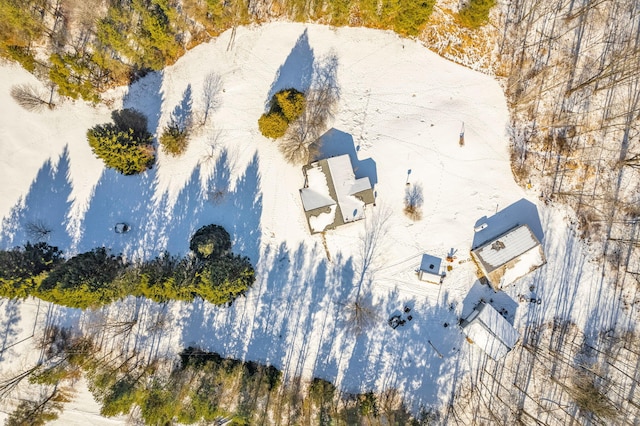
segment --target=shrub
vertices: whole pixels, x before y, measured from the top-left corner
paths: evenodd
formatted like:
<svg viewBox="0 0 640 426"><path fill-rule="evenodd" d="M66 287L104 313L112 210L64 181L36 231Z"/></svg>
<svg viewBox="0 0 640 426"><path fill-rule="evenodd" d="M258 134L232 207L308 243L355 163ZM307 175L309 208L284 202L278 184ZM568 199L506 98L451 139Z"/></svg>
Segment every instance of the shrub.
<svg viewBox="0 0 640 426"><path fill-rule="evenodd" d="M237 297L245 293L255 281L255 272L248 258L236 255L227 255L214 260L206 264L198 274L197 281L197 294L205 300L216 305L222 305L233 302Z"/></svg>
<svg viewBox="0 0 640 426"><path fill-rule="evenodd" d="M99 158L103 160L106 166L126 175L138 174L150 168L155 160L155 154L151 139L151 135L146 129L146 120L142 114L133 110L123 110L113 113L114 123L108 123L94 126L87 133L88 140L94 154Z"/></svg>
<svg viewBox="0 0 640 426"><path fill-rule="evenodd" d="M474 29L482 26L488 22L490 10L496 4L496 0L470 0L465 6L461 8L458 14L459 22L466 27Z"/></svg>
<svg viewBox="0 0 640 426"><path fill-rule="evenodd" d="M282 137L286 132L290 123L296 120L305 111L306 103L305 95L295 89L291 88L277 92L270 101L270 109L268 113L262 115L258 121L258 125L261 132L265 137L276 139Z"/></svg>
<svg viewBox="0 0 640 426"><path fill-rule="evenodd" d="M274 139L277 139L281 137L285 134L288 127L288 123L284 117L280 114L276 113L270 113L268 114L263 114L258 121L258 125L261 133L266 137Z"/></svg>
<svg viewBox="0 0 640 426"><path fill-rule="evenodd" d="M99 248L73 257L53 270L42 282L38 291L45 299L62 305L84 309L96 305L102 305L110 302L122 296L112 284L119 273L123 271L125 266L121 257L112 255L104 248Z"/></svg>
<svg viewBox="0 0 640 426"><path fill-rule="evenodd" d="M159 140L161 146L164 152L167 154L175 157L180 155L185 151L188 144L188 130L183 129L171 122L165 129Z"/></svg>
<svg viewBox="0 0 640 426"><path fill-rule="evenodd" d="M405 191L404 206L404 213L412 220L416 221L422 219L422 206L424 202L423 191L421 184L414 184L406 187Z"/></svg>
<svg viewBox="0 0 640 426"><path fill-rule="evenodd" d="M294 89L286 89L275 94L275 103L274 105L277 112L280 112L287 122L291 122L298 118L304 111L306 104L306 102L304 94Z"/></svg>
<svg viewBox="0 0 640 426"><path fill-rule="evenodd" d="M190 248L199 259L213 259L225 254L230 250L231 246L230 236L224 228L218 225L212 224L198 229L191 238L190 243Z"/></svg>

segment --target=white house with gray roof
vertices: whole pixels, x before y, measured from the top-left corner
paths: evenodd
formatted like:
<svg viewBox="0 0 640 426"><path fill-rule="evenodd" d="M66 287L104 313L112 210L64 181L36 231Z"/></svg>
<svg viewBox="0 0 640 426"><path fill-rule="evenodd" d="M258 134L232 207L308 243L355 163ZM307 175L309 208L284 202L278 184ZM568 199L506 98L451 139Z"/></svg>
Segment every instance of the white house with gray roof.
<svg viewBox="0 0 640 426"><path fill-rule="evenodd" d="M368 177L356 178L353 169L349 155L342 155L320 160L304 167L305 183L304 188L300 189L300 195L311 233L318 233L347 223L356 221L364 218L365 206L375 202L372 186Z"/></svg>

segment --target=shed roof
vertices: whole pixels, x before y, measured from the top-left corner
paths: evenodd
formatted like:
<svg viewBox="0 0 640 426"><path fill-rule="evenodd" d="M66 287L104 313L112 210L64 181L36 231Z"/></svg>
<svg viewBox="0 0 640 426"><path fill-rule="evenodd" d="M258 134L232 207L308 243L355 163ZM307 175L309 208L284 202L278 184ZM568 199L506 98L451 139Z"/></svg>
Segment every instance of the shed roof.
<svg viewBox="0 0 640 426"><path fill-rule="evenodd" d="M519 334L515 328L491 306L484 302L480 302L473 312L467 319L462 328L464 333L487 354L492 358L497 360L505 356L515 345L519 338Z"/></svg>
<svg viewBox="0 0 640 426"><path fill-rule="evenodd" d="M428 254L423 254L420 267L420 271L436 275L440 275L442 259Z"/></svg>

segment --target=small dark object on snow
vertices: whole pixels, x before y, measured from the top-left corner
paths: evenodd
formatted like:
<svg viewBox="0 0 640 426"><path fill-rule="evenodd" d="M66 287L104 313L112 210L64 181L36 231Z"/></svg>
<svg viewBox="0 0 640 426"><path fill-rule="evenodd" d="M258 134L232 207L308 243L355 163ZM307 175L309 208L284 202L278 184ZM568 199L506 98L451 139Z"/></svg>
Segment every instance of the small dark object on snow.
<svg viewBox="0 0 640 426"><path fill-rule="evenodd" d="M393 315L388 321L389 326L394 329L401 325L404 325L405 321L401 319L400 315Z"/></svg>
<svg viewBox="0 0 640 426"><path fill-rule="evenodd" d="M445 329L446 328L450 325L449 324L445 322L444 325Z"/></svg>
<svg viewBox="0 0 640 426"><path fill-rule="evenodd" d="M411 311L411 308L409 306L405 306L404 308L404 312L407 313Z"/></svg>
<svg viewBox="0 0 640 426"><path fill-rule="evenodd" d="M125 223L117 223L114 228L114 230L115 232L120 234L128 232L130 229L129 225Z"/></svg>
<svg viewBox="0 0 640 426"><path fill-rule="evenodd" d="M408 321L411 321L413 317L411 316L413 315L408 315L407 318Z"/></svg>

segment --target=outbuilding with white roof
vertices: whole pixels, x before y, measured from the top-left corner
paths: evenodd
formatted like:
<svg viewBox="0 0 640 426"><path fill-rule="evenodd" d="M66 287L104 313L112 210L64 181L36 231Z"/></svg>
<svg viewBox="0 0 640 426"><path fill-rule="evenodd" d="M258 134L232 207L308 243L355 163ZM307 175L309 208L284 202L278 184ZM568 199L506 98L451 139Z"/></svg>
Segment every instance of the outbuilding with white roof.
<svg viewBox="0 0 640 426"><path fill-rule="evenodd" d="M519 333L507 320L490 305L484 302L480 302L474 309L472 313L461 323L461 327L470 342L479 346L488 355L495 360L502 358L515 346L519 338Z"/></svg>

